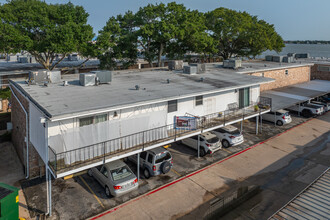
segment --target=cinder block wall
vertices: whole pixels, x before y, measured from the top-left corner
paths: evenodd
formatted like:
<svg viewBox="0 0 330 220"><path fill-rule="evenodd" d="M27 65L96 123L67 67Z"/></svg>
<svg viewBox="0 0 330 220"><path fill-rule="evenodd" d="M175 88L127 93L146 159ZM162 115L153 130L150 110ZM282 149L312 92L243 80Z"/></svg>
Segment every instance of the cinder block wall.
<svg viewBox="0 0 330 220"><path fill-rule="evenodd" d="M11 99L12 107L11 119L13 127L12 134L12 142L22 163L24 167L24 172L26 168L26 153L27 147L25 142L26 130L26 117L24 112L22 108L16 98L12 95ZM29 177L32 178L37 177L44 174L44 165L39 155L30 141L29 144ZM13 87L12 87L16 95L26 110L29 113L29 104L27 100ZM40 173L42 169L43 173Z"/></svg>
<svg viewBox="0 0 330 220"><path fill-rule="evenodd" d="M330 71L320 71L319 70L319 66L324 67L328 67L329 69L330 70L330 63L329 65L323 64L314 64L311 68L311 79L314 80L312 79L326 80L330 81Z"/></svg>
<svg viewBox="0 0 330 220"><path fill-rule="evenodd" d="M287 86L306 82L310 81L310 66L302 66L304 67L285 68L277 70L265 71L261 72L253 73L250 75L258 76L262 76L262 74L266 77L275 79L275 82L268 83L260 85L260 91L270 90ZM286 76L286 71L284 70L288 70L288 74Z"/></svg>

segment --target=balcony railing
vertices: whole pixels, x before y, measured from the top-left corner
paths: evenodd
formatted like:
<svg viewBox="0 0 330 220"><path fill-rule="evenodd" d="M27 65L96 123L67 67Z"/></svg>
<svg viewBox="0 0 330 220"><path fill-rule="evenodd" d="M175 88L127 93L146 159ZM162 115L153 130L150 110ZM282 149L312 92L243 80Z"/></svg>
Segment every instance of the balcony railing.
<svg viewBox="0 0 330 220"><path fill-rule="evenodd" d="M196 129L178 129L175 124L168 125L151 129L121 137L107 141L87 146L64 152L57 153L50 145L49 150L49 165L55 173L59 172L63 172L96 162L104 160L113 156L117 156L138 150L143 150L147 147L169 141L175 141L179 138L185 136L192 135L197 132L203 132L203 130L223 125L224 126L247 118L257 114L261 114L267 111L271 108L271 99L266 97L259 97L259 102L255 103L250 103L250 106L240 109L236 108L232 108L228 110L207 115L198 117L196 117Z"/></svg>

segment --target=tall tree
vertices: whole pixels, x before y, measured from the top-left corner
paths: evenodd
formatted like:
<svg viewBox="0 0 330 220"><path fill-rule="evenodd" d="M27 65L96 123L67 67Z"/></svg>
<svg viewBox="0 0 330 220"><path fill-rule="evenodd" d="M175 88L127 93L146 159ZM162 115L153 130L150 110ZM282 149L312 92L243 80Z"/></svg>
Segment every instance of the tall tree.
<svg viewBox="0 0 330 220"><path fill-rule="evenodd" d="M101 68L108 69L113 69L117 67L120 62L125 68L135 63L137 58L137 42L135 32L134 14L130 10L123 15L119 15L116 17L110 17L105 26L99 33L97 40L97 44L99 48L104 52L99 57L101 64L100 63Z"/></svg>
<svg viewBox="0 0 330 220"><path fill-rule="evenodd" d="M6 48L0 44L1 48L6 49L27 51L36 58L37 61L46 69L51 70L55 68L69 53L76 52L86 51L87 44L91 41L94 35L92 27L87 24L88 13L80 6L76 6L71 3L63 4L48 4L43 1L37 0L12 0L0 7L0 29L5 31L0 36L0 40L8 43ZM60 59L56 60L57 55L61 55Z"/></svg>
<svg viewBox="0 0 330 220"><path fill-rule="evenodd" d="M218 52L217 53L225 59L227 59L233 56L256 56L267 50L281 51L284 46L283 40L280 35L278 35L273 26L262 20L258 20L258 18L249 14L246 12L240 12L225 8L218 8L206 14L206 24L211 35L213 37L217 47Z"/></svg>

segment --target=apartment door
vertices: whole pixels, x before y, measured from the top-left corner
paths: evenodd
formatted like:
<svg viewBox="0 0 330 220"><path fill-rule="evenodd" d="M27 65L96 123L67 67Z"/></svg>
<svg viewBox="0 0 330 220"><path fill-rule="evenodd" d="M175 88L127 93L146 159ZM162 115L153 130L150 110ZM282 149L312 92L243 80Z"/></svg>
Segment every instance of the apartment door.
<svg viewBox="0 0 330 220"><path fill-rule="evenodd" d="M243 108L249 106L250 102L250 89L249 87L247 88L239 89L239 108Z"/></svg>

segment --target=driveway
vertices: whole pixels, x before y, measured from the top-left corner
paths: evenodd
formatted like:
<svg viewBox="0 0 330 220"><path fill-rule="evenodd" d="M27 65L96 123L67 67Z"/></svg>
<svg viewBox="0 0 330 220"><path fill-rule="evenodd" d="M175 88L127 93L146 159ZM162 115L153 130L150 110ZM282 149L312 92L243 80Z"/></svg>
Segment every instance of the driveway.
<svg viewBox="0 0 330 220"><path fill-rule="evenodd" d="M95 219L201 219L210 205L210 202L217 198L225 197L240 188L247 186L260 186L261 190L258 194L222 218L227 219L266 219L284 205L330 166L329 158L330 154L330 113L329 113L305 123L266 141L248 148L227 158L172 182L157 189L92 218Z"/></svg>

